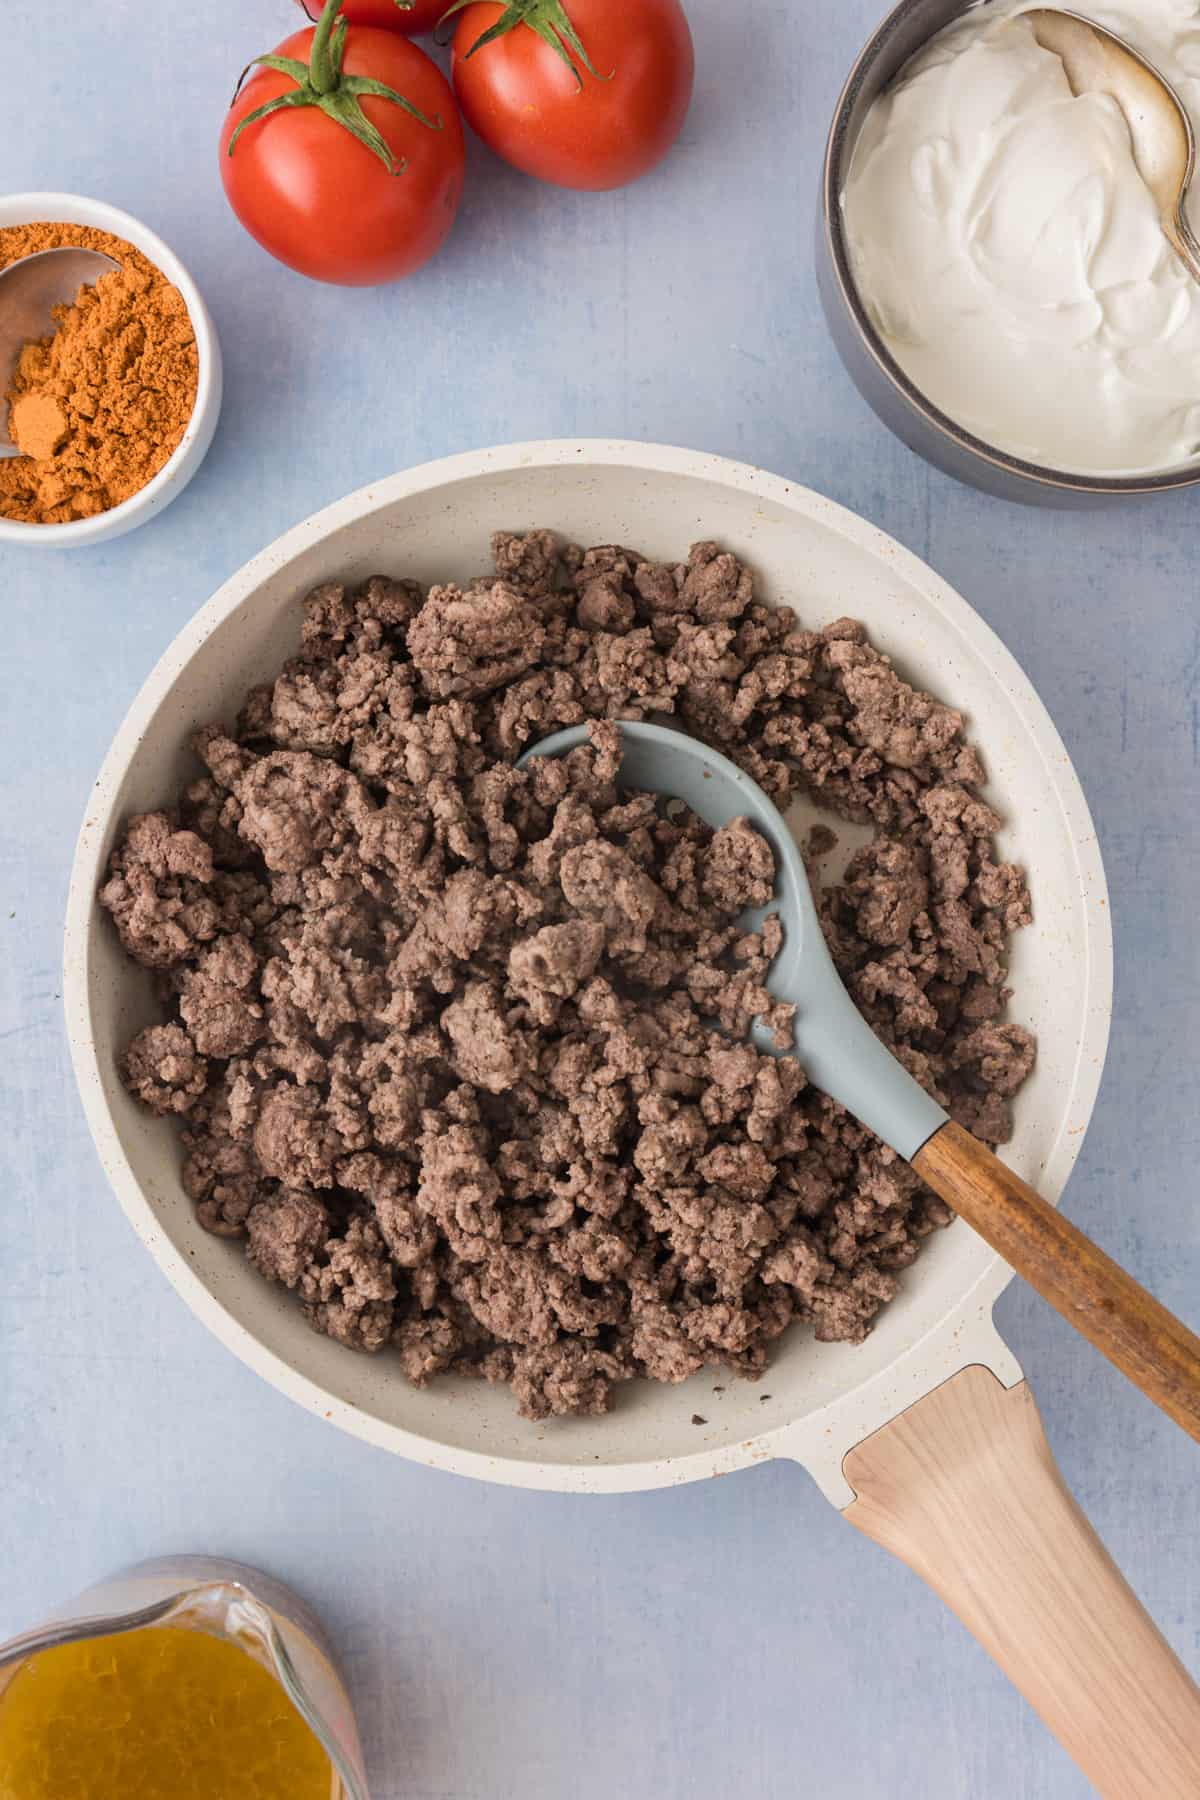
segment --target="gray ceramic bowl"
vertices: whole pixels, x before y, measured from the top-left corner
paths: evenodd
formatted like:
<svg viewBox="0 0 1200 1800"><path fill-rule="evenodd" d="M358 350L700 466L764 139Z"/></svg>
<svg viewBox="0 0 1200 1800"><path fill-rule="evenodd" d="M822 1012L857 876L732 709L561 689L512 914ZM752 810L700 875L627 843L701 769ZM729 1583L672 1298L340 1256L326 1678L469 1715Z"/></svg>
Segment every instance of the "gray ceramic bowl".
<svg viewBox="0 0 1200 1800"><path fill-rule="evenodd" d="M853 68L838 103L831 128L823 171L817 254L818 283L833 340L855 384L882 421L919 454L954 477L1000 497L1042 505L1069 507L1100 505L1118 499L1200 484L1200 464L1193 463L1144 477L1099 478L1070 474L1035 465L996 449L964 429L933 405L900 369L871 324L852 276L839 203L858 136L873 102L904 65L934 35L981 0L901 0L874 33Z"/></svg>

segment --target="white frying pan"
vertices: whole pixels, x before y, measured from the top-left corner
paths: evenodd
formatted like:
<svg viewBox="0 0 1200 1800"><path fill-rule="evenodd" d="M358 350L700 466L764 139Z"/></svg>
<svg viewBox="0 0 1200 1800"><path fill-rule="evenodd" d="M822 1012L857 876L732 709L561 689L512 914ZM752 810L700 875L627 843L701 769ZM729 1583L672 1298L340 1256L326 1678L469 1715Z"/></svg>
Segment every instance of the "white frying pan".
<svg viewBox="0 0 1200 1800"><path fill-rule="evenodd" d="M1095 1099L1107 1040L1111 995L1111 947L1103 871L1088 811L1065 750L1036 694L1007 651L965 602L898 544L830 502L758 470L690 452L630 443L560 441L469 453L399 475L342 500L281 538L233 577L182 631L140 693L103 767L79 841L69 902L64 993L77 1078L102 1161L136 1232L193 1309L244 1361L302 1404L369 1441L433 1466L510 1484L605 1493L691 1481L776 1456L799 1460L847 1519L898 1553L941 1593L1047 1720L1102 1793L1167 1800L1200 1795L1200 1696L1124 1583L1062 1485L1016 1362L993 1328L991 1310L1010 1273L962 1221L930 1240L864 1346L818 1345L798 1330L786 1338L764 1383L629 1384L606 1419L534 1425L517 1419L508 1390L443 1381L417 1393L381 1358L356 1357L308 1330L291 1298L261 1281L235 1246L205 1234L181 1190L176 1134L138 1109L116 1079L116 1057L129 1035L156 1014L147 978L126 961L92 901L121 819L172 797L192 765L185 744L193 726L234 711L247 685L270 676L298 642L297 599L319 580L384 572L461 579L486 566L490 531L547 524L584 543L623 541L660 557L679 556L696 537L715 537L755 565L764 597L793 603L809 625L853 613L908 676L966 712L991 776L990 795L1008 820L1002 850L1030 868L1036 920L1015 942L1013 1015L1039 1033L1038 1067L1019 1099L1010 1163L1054 1202L1066 1183Z"/></svg>

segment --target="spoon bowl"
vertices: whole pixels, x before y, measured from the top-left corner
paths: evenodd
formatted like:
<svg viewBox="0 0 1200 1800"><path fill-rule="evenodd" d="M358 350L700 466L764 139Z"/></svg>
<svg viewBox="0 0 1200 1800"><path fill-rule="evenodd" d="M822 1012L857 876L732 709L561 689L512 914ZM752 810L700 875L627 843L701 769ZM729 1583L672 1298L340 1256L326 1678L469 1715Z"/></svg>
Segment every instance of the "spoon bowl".
<svg viewBox="0 0 1200 1800"><path fill-rule="evenodd" d="M743 916L746 929L757 930L768 912L780 916L784 942L765 983L772 996L795 1006L794 1051L813 1083L837 1100L908 1161L947 1121L947 1116L878 1039L851 1000L832 961L818 917L804 863L790 828L761 787L726 757L678 729L646 723L620 723L623 785L682 801L715 830L739 817L747 819L769 842L776 864L775 902ZM531 758L560 757L589 743L586 725L558 732L525 751L518 766L526 766ZM758 1049L780 1055L770 1032L758 1025L753 1034Z"/></svg>
<svg viewBox="0 0 1200 1800"><path fill-rule="evenodd" d="M1186 203L1196 165L1196 140L1190 117L1178 93L1157 68L1118 35L1084 17L1068 10L1037 8L1015 16L1029 22L1038 44L1061 59L1071 91L1077 96L1093 93L1109 96L1118 104L1127 122L1135 163L1159 210L1163 232L1192 277L1200 283L1200 246L1187 219Z"/></svg>
<svg viewBox="0 0 1200 1800"><path fill-rule="evenodd" d="M2 400L10 387L20 353L26 343L43 338L55 330L54 308L73 301L81 287L93 285L102 275L118 270L120 263L103 253L74 246L62 246L20 258L0 271L0 458L21 454L9 432L9 410Z"/></svg>
<svg viewBox="0 0 1200 1800"><path fill-rule="evenodd" d="M677 728L621 722L622 786L682 801L714 829L744 817L767 838L776 860L775 902L764 911L779 914L784 940L765 981L770 994L795 1007L794 1049L812 1083L838 1102L914 1167L925 1183L988 1241L1037 1291L1185 1430L1200 1442L1200 1340L1111 1259L999 1160L988 1146L951 1121L866 1024L843 985L825 943L802 858L784 818L758 784L721 754ZM540 757L562 757L590 742L587 725L556 733L525 750L519 768ZM742 916L751 929L762 923L763 910ZM758 1028L755 1042L780 1055Z"/></svg>

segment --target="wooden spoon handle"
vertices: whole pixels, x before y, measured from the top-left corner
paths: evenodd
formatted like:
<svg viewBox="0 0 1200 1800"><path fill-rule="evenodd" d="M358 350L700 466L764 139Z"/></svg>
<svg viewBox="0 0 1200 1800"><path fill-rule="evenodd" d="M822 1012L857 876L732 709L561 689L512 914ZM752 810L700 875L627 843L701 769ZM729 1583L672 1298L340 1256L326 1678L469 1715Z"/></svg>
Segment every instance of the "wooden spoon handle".
<svg viewBox="0 0 1200 1800"><path fill-rule="evenodd" d="M1101 1795L1110 1800L1195 1800L1200 1793L1200 1692L1131 1591L1062 1480L1025 1382L1006 1390L990 1371L976 1366L962 1371L848 1453L843 1469L857 1497L842 1516L903 1560L941 1596L1029 1701Z"/></svg>
<svg viewBox="0 0 1200 1800"><path fill-rule="evenodd" d="M1141 1390L1189 1434L1200 1442L1200 1340L1096 1245L1002 1163L985 1145L951 1122L938 1131L915 1156L912 1164L924 1181L982 1236L1011 1266Z"/></svg>

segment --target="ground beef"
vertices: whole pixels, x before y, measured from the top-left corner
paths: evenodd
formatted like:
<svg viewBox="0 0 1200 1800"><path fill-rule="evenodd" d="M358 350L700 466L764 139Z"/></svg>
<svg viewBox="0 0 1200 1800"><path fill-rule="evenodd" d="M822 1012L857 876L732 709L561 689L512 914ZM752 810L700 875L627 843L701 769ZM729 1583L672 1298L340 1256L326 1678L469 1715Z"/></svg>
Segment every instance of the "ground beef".
<svg viewBox="0 0 1200 1800"><path fill-rule="evenodd" d="M176 1023L147 1027L131 1042L121 1062L121 1071L127 1087L151 1111L160 1114L171 1112L186 1113L205 1091L208 1081L208 1066L194 1039Z"/></svg>
<svg viewBox="0 0 1200 1800"><path fill-rule="evenodd" d="M783 805L802 789L837 816L873 828L840 882L819 891L821 919L836 963L870 1025L954 1117L993 1144L1009 1136L1011 1101L1035 1056L1030 1033L1004 1019L1007 937L1031 916L1023 873L993 856L998 818L975 792L984 772L955 711L908 686L852 620L805 631L790 610L757 602L750 570L710 542L679 564L656 564L620 545L578 550L542 531L494 539L495 574L460 588L375 577L357 589L326 582L304 602L300 654L245 700L236 727L208 726L195 741L206 770L168 810L131 819L100 894L130 955L154 971L168 1016L135 1037L121 1064L127 1086L151 1111L181 1115L185 1187L207 1229L243 1240L257 1270L294 1291L313 1327L360 1351L385 1351L417 1386L448 1370L510 1383L526 1417L606 1410L615 1385L635 1375L676 1382L717 1361L754 1376L791 1322L806 1321L820 1339L861 1341L925 1236L949 1216L912 1170L807 1081L794 1059L763 1056L744 1038L758 1012L787 1045L791 1015L763 987L780 926L739 927L744 908L769 906L775 869L768 844L743 820L714 833L685 810L620 788L619 720L666 713L734 758ZM525 744L587 719L592 741L565 760L513 767ZM806 846L814 869L835 838L818 825Z"/></svg>

